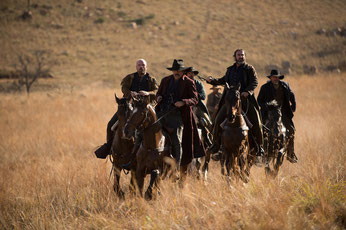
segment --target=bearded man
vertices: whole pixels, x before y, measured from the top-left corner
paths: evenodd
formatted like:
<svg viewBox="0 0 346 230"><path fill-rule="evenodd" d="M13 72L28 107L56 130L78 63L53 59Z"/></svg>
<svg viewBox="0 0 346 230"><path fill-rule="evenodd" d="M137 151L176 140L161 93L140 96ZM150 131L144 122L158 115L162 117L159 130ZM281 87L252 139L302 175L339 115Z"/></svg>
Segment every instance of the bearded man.
<svg viewBox="0 0 346 230"><path fill-rule="evenodd" d="M256 151L257 156L264 156L263 143L263 137L262 124L259 112L259 107L255 98L254 93L255 88L258 86L258 78L254 67L246 62L245 50L241 49L236 49L233 55L235 63L227 68L225 75L222 78L216 79L210 76L207 80L208 83L214 85L223 85L227 84L235 87L240 84L241 101L243 106L243 111L246 111L246 115L251 124L248 124L249 128L249 139L250 149ZM217 114L215 118L215 123L213 129L213 145L208 149L213 155L219 152L221 141L221 129L220 125L226 118L226 107L224 101L227 86L225 88L219 104ZM218 159L217 155L212 159Z"/></svg>

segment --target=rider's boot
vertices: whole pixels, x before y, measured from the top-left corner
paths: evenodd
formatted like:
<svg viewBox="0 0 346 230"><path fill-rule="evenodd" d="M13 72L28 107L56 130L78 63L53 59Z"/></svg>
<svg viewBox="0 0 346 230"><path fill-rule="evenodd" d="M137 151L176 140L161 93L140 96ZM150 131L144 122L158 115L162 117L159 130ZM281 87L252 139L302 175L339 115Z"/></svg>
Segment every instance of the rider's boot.
<svg viewBox="0 0 346 230"><path fill-rule="evenodd" d="M102 145L94 152L97 157L100 158L104 159L109 155L111 154L111 144L114 136L114 132L111 131L110 133L107 133L107 142Z"/></svg>
<svg viewBox="0 0 346 230"><path fill-rule="evenodd" d="M298 161L298 159L294 151L294 136L290 136L292 137L289 137L288 147L287 156L286 158L289 162L293 163L297 163Z"/></svg>

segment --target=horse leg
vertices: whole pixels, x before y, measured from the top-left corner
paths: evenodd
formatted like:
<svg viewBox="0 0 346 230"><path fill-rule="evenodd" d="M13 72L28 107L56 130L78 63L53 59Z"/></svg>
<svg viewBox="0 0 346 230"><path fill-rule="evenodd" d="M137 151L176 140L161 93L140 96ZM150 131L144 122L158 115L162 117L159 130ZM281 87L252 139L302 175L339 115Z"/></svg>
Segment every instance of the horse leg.
<svg viewBox="0 0 346 230"><path fill-rule="evenodd" d="M187 174L187 170L190 164L187 165L181 166L180 167L180 174L179 187L182 188L184 187L184 183L186 179Z"/></svg>
<svg viewBox="0 0 346 230"><path fill-rule="evenodd" d="M225 160L226 162L226 171L227 169L227 161L224 159L226 158L224 152L222 153L220 153L220 161L221 171L221 175L225 175ZM227 173L229 174L228 170Z"/></svg>
<svg viewBox="0 0 346 230"><path fill-rule="evenodd" d="M202 169L203 175L204 177L204 181L207 181L207 175L209 166L210 158L210 153L209 151L205 151L207 152L205 158L204 163Z"/></svg>
<svg viewBox="0 0 346 230"><path fill-rule="evenodd" d="M137 168L135 178L136 176L136 182L138 190L139 193L142 198L143 196L143 190L145 174L145 169L139 168Z"/></svg>
<svg viewBox="0 0 346 230"><path fill-rule="evenodd" d="M129 189L131 193L135 194L136 190L136 178L135 176L136 174L134 170L131 170L131 176Z"/></svg>
<svg viewBox="0 0 346 230"><path fill-rule="evenodd" d="M150 182L146 192L145 191L145 196L144 196L146 200L151 200L153 197L153 191L158 189L159 177L160 172L159 171L158 169L154 169L156 170L152 170L150 180Z"/></svg>
<svg viewBox="0 0 346 230"><path fill-rule="evenodd" d="M116 194L120 199L124 199L125 195L123 191L121 190L120 185L121 168L120 167L114 166L114 183L113 187L114 191Z"/></svg>

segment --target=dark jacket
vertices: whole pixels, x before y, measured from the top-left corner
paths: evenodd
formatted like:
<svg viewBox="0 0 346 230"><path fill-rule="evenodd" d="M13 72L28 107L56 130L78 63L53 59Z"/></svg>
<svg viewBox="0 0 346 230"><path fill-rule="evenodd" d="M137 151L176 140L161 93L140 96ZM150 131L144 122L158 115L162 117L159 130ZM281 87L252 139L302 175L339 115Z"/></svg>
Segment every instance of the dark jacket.
<svg viewBox="0 0 346 230"><path fill-rule="evenodd" d="M182 102L186 102L184 106L180 107L181 114L184 125L182 143L183 154L182 155L181 165L186 165L190 163L195 156L195 158L205 156L205 151L202 143L199 137L196 122L194 118L192 110L192 106L198 104L198 96L195 84L193 80L184 75L181 82L179 86L179 96ZM169 86L170 82L174 76L170 75L171 76L164 77L161 81L161 83L157 92L157 96L165 96ZM160 101L156 107L157 112L160 112L162 105L162 101ZM193 150L197 147L196 151Z"/></svg>
<svg viewBox="0 0 346 230"><path fill-rule="evenodd" d="M281 110L283 114L284 115L291 119L294 117L293 113L296 109L296 105L295 96L293 92L289 86L289 84L283 81L279 81L279 84L283 87L284 93L284 98ZM265 104L275 99L275 90L273 85L271 81L269 80L268 82L264 84L261 88L258 96L257 99L260 106L263 119L266 119L268 110Z"/></svg>
<svg viewBox="0 0 346 230"><path fill-rule="evenodd" d="M122 80L121 85L121 89L124 95L124 97L129 98L131 94L131 87L136 74L137 75L139 74L136 72L128 75ZM145 77L147 82L148 90L146 90L150 95L150 100L152 103L155 99L155 96L158 88L158 84L155 78L150 76L150 74L148 73L142 77Z"/></svg>
<svg viewBox="0 0 346 230"><path fill-rule="evenodd" d="M232 71L235 71L236 67L236 63L232 64L234 65L228 67L225 74L222 78L217 79L213 79L210 83L210 84L215 85L226 85L226 81L230 86L235 86L239 83L241 83L241 87L240 92L248 92L249 94L249 99L254 106L259 112L259 108L256 100L254 95L254 91L255 89L258 85L258 80L256 72L253 66L246 63L237 68L242 71L240 71L240 82L236 79L234 75L232 75ZM219 108L217 112L219 111L224 103L224 99L226 90L226 87L225 87L219 104Z"/></svg>
<svg viewBox="0 0 346 230"><path fill-rule="evenodd" d="M196 79L194 79L195 85L196 85L196 89L198 94L198 103L197 105L201 110L209 115L209 113L207 108L203 101L204 100L206 99L206 95L203 84L202 82Z"/></svg>

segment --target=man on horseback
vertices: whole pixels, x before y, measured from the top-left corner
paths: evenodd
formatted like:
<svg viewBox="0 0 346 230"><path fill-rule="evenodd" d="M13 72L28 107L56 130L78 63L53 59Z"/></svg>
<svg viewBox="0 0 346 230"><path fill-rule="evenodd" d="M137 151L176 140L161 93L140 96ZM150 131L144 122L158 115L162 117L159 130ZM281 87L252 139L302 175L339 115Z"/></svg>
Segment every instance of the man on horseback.
<svg viewBox="0 0 346 230"><path fill-rule="evenodd" d="M221 78L215 79L210 76L207 80L208 83L214 85L223 85L227 83L231 86L236 86L240 83L240 89L242 104L246 106L244 110L246 114L244 114L247 118L249 122L247 122L250 127L249 138L250 149L255 149L257 152L257 156L264 156L263 142L262 122L259 113L259 108L253 92L258 85L257 75L254 67L245 62L245 51L242 49L237 49L234 53L235 63L231 66L227 68L225 75ZM221 142L221 129L220 125L226 118L226 109L224 105L225 95L226 90L224 90L222 97L220 101L213 129L213 145L209 149L210 152L214 154L219 151Z"/></svg>
<svg viewBox="0 0 346 230"><path fill-rule="evenodd" d="M212 88L209 88L213 91L208 95L207 99L207 103L206 105L208 109L212 122L214 122L217 110L218 110L218 105L222 95L219 91L221 88L217 86L212 86Z"/></svg>
<svg viewBox="0 0 346 230"><path fill-rule="evenodd" d="M294 151L294 139L295 129L294 124L292 120L296 107L295 95L287 83L283 81L281 81L284 77L284 75L280 75L280 70L271 70L270 76L267 76L270 80L261 87L257 100L261 108L261 110L263 121L267 120L267 114L268 112L267 103L275 99L281 108L282 114L282 122L286 129L288 133L288 140L287 159L292 163L297 163L298 159Z"/></svg>
<svg viewBox="0 0 346 230"><path fill-rule="evenodd" d="M129 74L122 80L121 84L122 88L121 89L124 95L123 97L127 98L134 97L140 95L144 96L149 95L151 102L154 102L157 89L158 89L158 84L155 78L151 76L147 71L147 62L143 59L139 59L136 63L136 68L137 72ZM118 121L118 117L116 112L108 123L107 128L107 142L98 148L95 152L96 156L106 156L110 154L111 144L112 146L112 141L114 137L114 130L112 130L113 125ZM134 151L139 147L135 145Z"/></svg>
<svg viewBox="0 0 346 230"><path fill-rule="evenodd" d="M205 101L206 95L205 90L203 85L202 82L193 77L198 76L199 72L193 68L195 67L191 67L186 71L186 75L190 78L195 81L196 88L198 95L198 104L193 107L193 110L196 117L198 121L197 122L202 130L202 134L204 139L208 146L212 145L211 144L211 141L209 137L210 130L212 125L211 119L207 108L203 101L204 99Z"/></svg>
<svg viewBox="0 0 346 230"><path fill-rule="evenodd" d="M172 143L172 154L179 166L185 170L187 165L191 162L194 157L201 157L205 155L205 151L202 143L199 138L196 122L193 116L192 107L198 103L198 95L194 81L187 77L185 73L188 67L184 67L184 63L182 59L177 60L175 59L171 68L166 68L174 73L173 74L163 78L159 87L156 97L157 102L156 111L159 117L164 116L161 122L162 125L167 131Z"/></svg>

